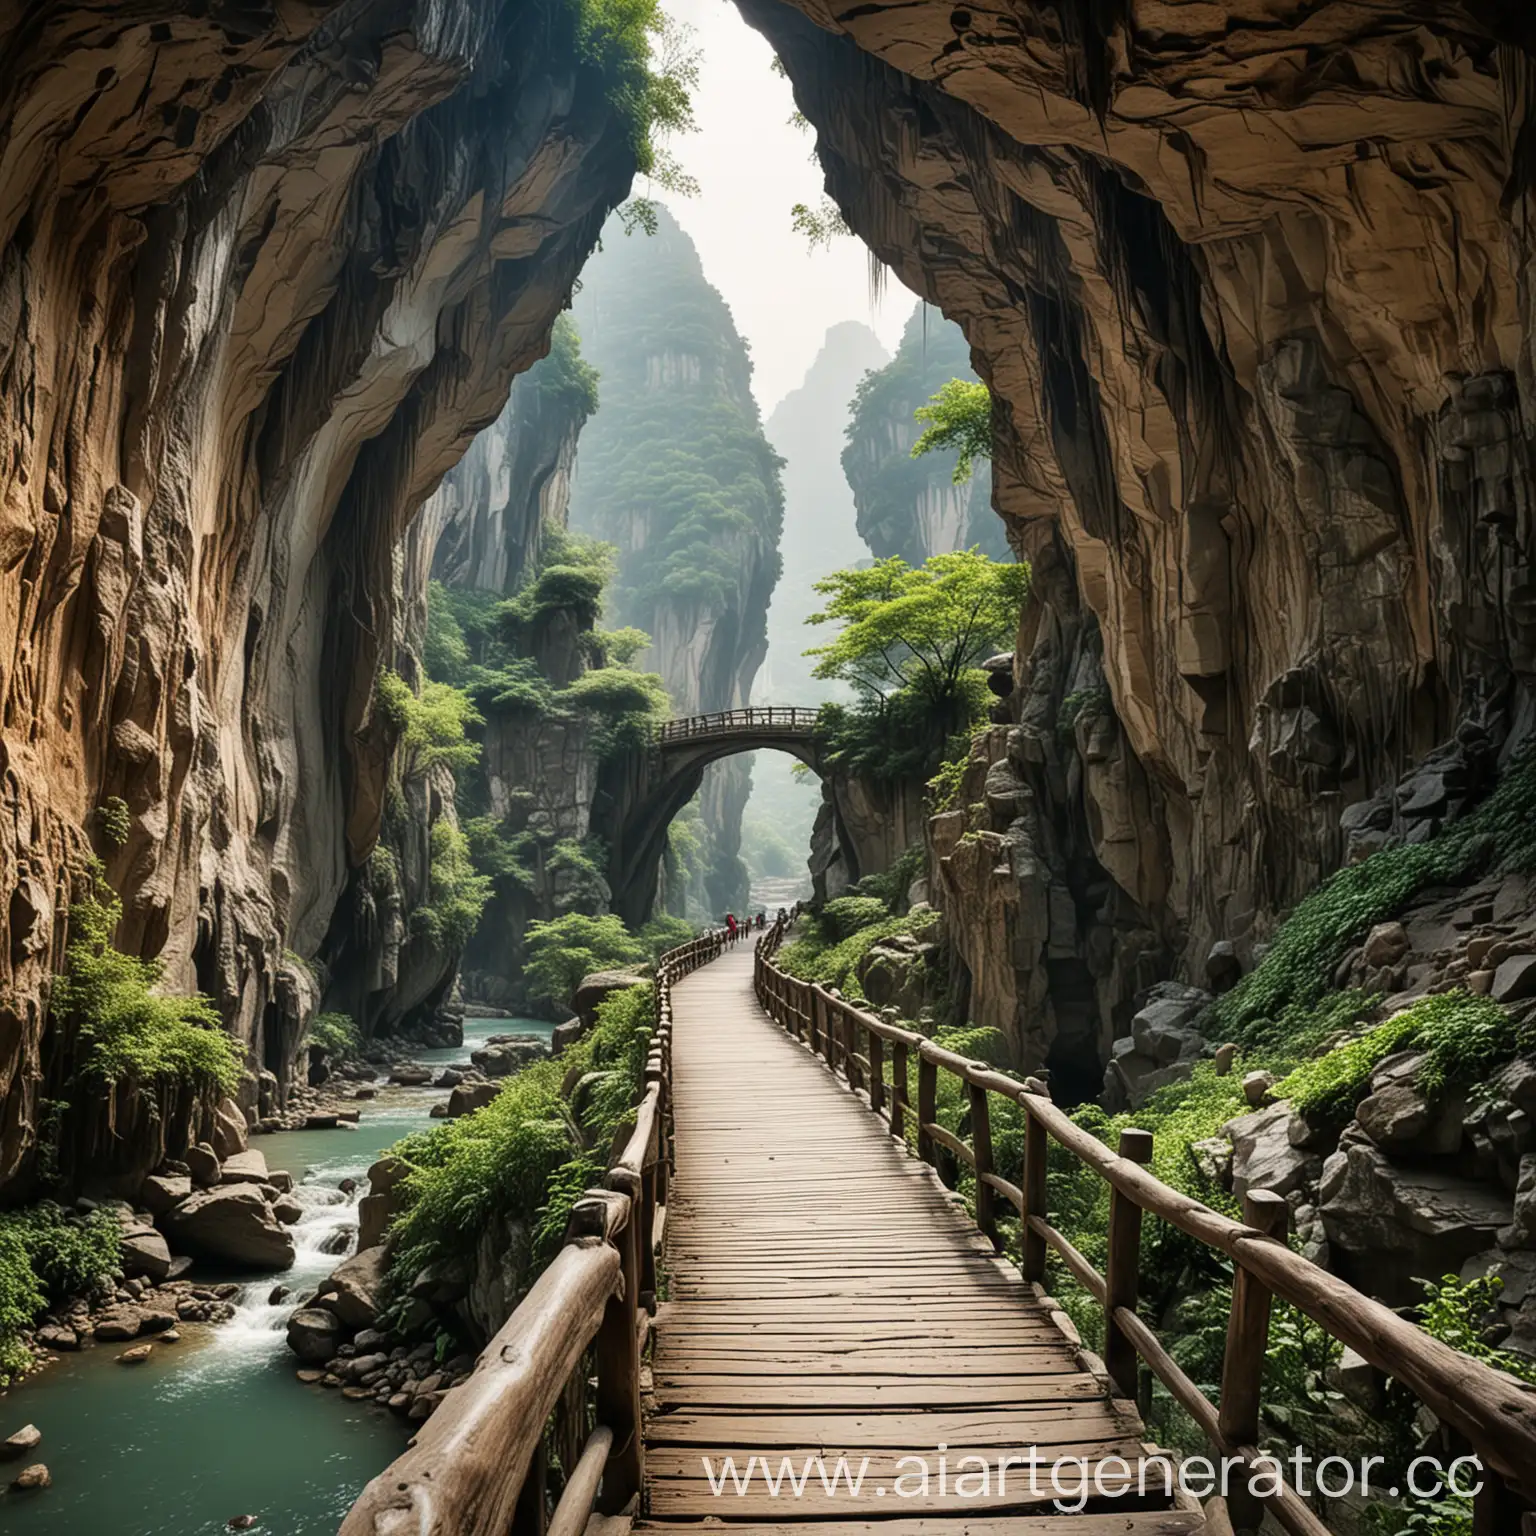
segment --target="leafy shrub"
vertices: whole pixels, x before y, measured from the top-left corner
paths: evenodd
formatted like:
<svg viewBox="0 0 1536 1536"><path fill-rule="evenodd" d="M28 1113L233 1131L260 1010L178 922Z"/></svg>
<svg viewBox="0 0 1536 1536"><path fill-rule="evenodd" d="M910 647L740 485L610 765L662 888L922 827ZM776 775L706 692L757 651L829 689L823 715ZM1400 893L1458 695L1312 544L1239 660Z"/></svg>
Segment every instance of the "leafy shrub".
<svg viewBox="0 0 1536 1536"><path fill-rule="evenodd" d="M111 796L105 799L98 808L98 821L103 839L114 848L122 848L126 843L131 831L131 815L127 804L121 797Z"/></svg>
<svg viewBox="0 0 1536 1536"><path fill-rule="evenodd" d="M79 1217L48 1201L0 1215L0 1388L28 1364L29 1357L18 1336L49 1303L85 1291L118 1268L121 1255L121 1229L114 1215L104 1209Z"/></svg>
<svg viewBox="0 0 1536 1536"><path fill-rule="evenodd" d="M1432 885L1461 883L1489 866L1514 874L1536 871L1536 747L1527 747L1512 760L1494 790L1476 810L1429 841L1386 848L1336 872L1298 905L1282 925L1262 963L1213 1005L1214 1021L1228 1038L1251 1043L1311 1043L1322 1037L1310 1011L1324 1000L1340 958L1378 923L1398 915L1419 892Z"/></svg>
<svg viewBox="0 0 1536 1536"><path fill-rule="evenodd" d="M465 691L441 682L426 681L419 695L394 671L382 672L376 686L376 703L381 715L399 735L403 758L402 773L405 778L419 777L438 764L460 769L478 763L480 748L466 736L467 727L484 723Z"/></svg>
<svg viewBox="0 0 1536 1536"><path fill-rule="evenodd" d="M951 478L954 485L963 485L971 480L976 459L990 459L992 454L992 401L987 385L955 377L942 385L925 404L914 411L914 417L926 425L911 450L911 458L916 459L934 451L953 450L957 455Z"/></svg>
<svg viewBox="0 0 1536 1536"><path fill-rule="evenodd" d="M1093 719L1109 710L1112 704L1108 687L1101 685L1093 688L1074 691L1064 697L1058 711L1056 729L1058 737L1068 742L1072 740L1077 722L1081 718Z"/></svg>
<svg viewBox="0 0 1536 1536"><path fill-rule="evenodd" d="M874 896L845 896L828 901L815 916L814 920L821 933L830 941L834 943L851 936L860 930L887 919L892 915L885 902Z"/></svg>
<svg viewBox="0 0 1536 1536"><path fill-rule="evenodd" d="M639 937L649 950L652 958L658 958L668 950L682 946L697 936L697 930L694 924L681 917L663 914L651 918L641 929Z"/></svg>
<svg viewBox="0 0 1536 1536"><path fill-rule="evenodd" d="M310 1043L325 1050L330 1057L338 1060L356 1056L360 1053L362 1044L361 1035L358 1025L350 1015L339 1012L324 1012L314 1016L310 1023L308 1033Z"/></svg>
<svg viewBox="0 0 1536 1536"><path fill-rule="evenodd" d="M1506 1008L1490 999L1457 989L1425 997L1362 1036L1298 1066L1275 1089L1276 1095L1290 1099L1297 1111L1341 1124L1368 1091L1371 1076L1378 1063L1393 1052L1414 1048L1426 1054L1417 1085L1432 1097L1452 1085L1470 1083L1517 1055L1521 1045L1521 1030Z"/></svg>
<svg viewBox="0 0 1536 1536"><path fill-rule="evenodd" d="M470 940L492 890L491 878L475 870L466 833L450 822L442 819L432 825L430 847L429 901L411 913L412 931L442 949L461 948Z"/></svg>
<svg viewBox="0 0 1536 1536"><path fill-rule="evenodd" d="M159 1081L184 1083L200 1089L232 1093L238 1086L244 1057L240 1045L222 1029L218 1010L206 995L166 996L155 991L163 977L163 964L123 954L111 942L122 912L120 901L96 871L91 892L71 905L64 973L54 979L50 1010L74 1026L80 1049L76 1073L83 1082L103 1085L131 1080L149 1088Z"/></svg>
<svg viewBox="0 0 1536 1536"><path fill-rule="evenodd" d="M472 1114L404 1139L392 1151L413 1167L404 1187L405 1209L393 1228L390 1272L397 1294L426 1264L473 1254L483 1232L492 1223L516 1220L531 1226L533 1234L533 1278L558 1250L573 1202L604 1172L609 1142L642 1090L644 1066L654 1015L651 988L641 985L609 996L599 1008L594 1029L558 1057L535 1062L513 1077L491 1104ZM559 1089L569 1073L579 1078L594 1070L608 1073L595 1092L585 1094L578 1117Z"/></svg>
<svg viewBox="0 0 1536 1536"><path fill-rule="evenodd" d="M523 974L530 998L549 1008L568 1009L577 986L585 974L607 969L624 969L644 963L648 958L648 948L629 931L617 914L592 915L569 913L553 920L530 923L526 935L526 960Z"/></svg>

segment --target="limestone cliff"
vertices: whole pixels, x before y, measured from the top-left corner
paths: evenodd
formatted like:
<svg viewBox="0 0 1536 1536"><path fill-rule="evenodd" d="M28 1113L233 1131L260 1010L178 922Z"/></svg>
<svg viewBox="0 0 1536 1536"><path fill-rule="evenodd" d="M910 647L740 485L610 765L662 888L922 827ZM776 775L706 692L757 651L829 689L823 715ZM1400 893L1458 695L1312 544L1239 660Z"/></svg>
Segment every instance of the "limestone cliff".
<svg viewBox="0 0 1536 1536"><path fill-rule="evenodd" d="M954 451L937 451L914 461L910 452L922 428L913 415L950 378L973 379L968 346L960 328L926 305L919 305L907 322L895 358L863 377L851 402L841 466L857 503L859 533L879 559L898 555L914 566L933 555L978 546L995 558L1009 558L1004 528L991 509L991 473L984 463L965 485L953 484Z"/></svg>
<svg viewBox="0 0 1536 1536"><path fill-rule="evenodd" d="M1476 714L1501 742L1528 725L1536 643L1530 455L1530 58L1491 7L1322 4L1294 12L1128 0L1113 6L870 6L839 13L817 0L737 0L778 51L817 135L829 192L881 259L961 326L999 408L993 500L1037 578L1021 630L1012 734L986 748L979 773L997 857L967 876L951 859L947 902L996 914L994 957L1025 945L1015 975L1025 1056L1049 1052L1065 1009L1100 1046L1125 1031L1129 997L1148 972L1198 977L1214 940L1232 940L1240 960L1345 851L1339 816Z"/></svg>
<svg viewBox="0 0 1536 1536"><path fill-rule="evenodd" d="M632 133L607 104L600 76L577 62L570 14L515 0L408 0L371 6L317 2L223 7L44 5L0 14L0 513L1 861L14 894L0 919L0 1184L24 1171L42 1100L64 1094L71 1065L66 1041L41 1065L48 977L59 965L72 873L88 853L87 826L126 905L118 944L166 959L170 986L209 992L256 1067L286 1072L315 989L295 959L320 951L338 898L376 843L393 743L373 714L376 672L402 658L394 561L412 514L480 428L499 414L512 376L540 355L583 259L634 170ZM127 804L126 837L104 837L95 809L114 796Z"/></svg>
<svg viewBox="0 0 1536 1536"><path fill-rule="evenodd" d="M641 627L653 640L638 663L662 675L679 715L746 705L766 648L766 612L778 576L783 504L776 457L763 435L751 386L751 361L722 298L707 282L692 241L663 208L658 231L647 237L609 226L600 253L587 267L573 308L586 352L602 378L602 406L583 434L572 495L571 526L617 544L620 564L607 622ZM702 795L702 819L712 838L702 894L708 913L746 905L746 874L739 858L740 818L751 785L747 763L734 760L707 769Z"/></svg>
<svg viewBox="0 0 1536 1536"><path fill-rule="evenodd" d="M780 549L783 569L767 614L768 650L754 693L755 703L808 707L836 696L836 685L814 678L806 649L827 637L805 623L821 602L812 584L832 571L869 560L871 551L857 530L854 498L840 469L849 405L860 379L890 361L874 333L856 321L832 325L802 383L778 404L768 418L765 435L783 462L784 526ZM748 835L760 841L747 851L760 859L771 849L779 875L794 873L804 861L819 801L815 786L792 777L793 760L780 753L759 753L754 760L752 796L746 811Z"/></svg>

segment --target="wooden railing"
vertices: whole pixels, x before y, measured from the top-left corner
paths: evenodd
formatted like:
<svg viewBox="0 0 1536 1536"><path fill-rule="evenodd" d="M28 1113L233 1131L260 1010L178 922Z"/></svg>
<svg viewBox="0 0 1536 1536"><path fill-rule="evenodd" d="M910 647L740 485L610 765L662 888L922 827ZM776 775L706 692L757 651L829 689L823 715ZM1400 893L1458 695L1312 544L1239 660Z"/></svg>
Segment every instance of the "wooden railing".
<svg viewBox="0 0 1536 1536"><path fill-rule="evenodd" d="M589 1190L573 1209L564 1245L478 1359L470 1379L448 1393L406 1452L366 1487L340 1526L341 1536L572 1536L580 1536L592 1512L618 1513L640 1492L643 1468L639 1373L655 1306L656 1260L664 1222L670 1160L672 984L722 952L724 935L716 930L662 956L655 976L656 1018L633 1132L600 1189ZM564 1487L551 1514L546 1493L547 1431L556 1412L561 1420Z"/></svg>
<svg viewBox="0 0 1536 1536"><path fill-rule="evenodd" d="M731 735L779 732L809 734L814 730L819 713L819 709L794 707L748 707L739 709L703 714L666 721L659 728L656 738L658 746Z"/></svg>
<svg viewBox="0 0 1536 1536"><path fill-rule="evenodd" d="M792 977L774 962L787 925L775 924L758 943L754 968L757 996L769 1015L817 1056L904 1142L910 1124L920 1157L933 1164L941 1147L975 1174L976 1223L998 1245L998 1215L1005 1204L1019 1216L1022 1275L1043 1298L1048 1249L1105 1310L1105 1368L1117 1394L1135 1401L1139 1357L1192 1418L1217 1453L1250 1468L1259 1456L1260 1392L1272 1297L1280 1297L1407 1388L1465 1440L1484 1466L1483 1486L1474 1503L1474 1536L1536 1536L1536 1514L1528 1513L1536 1488L1536 1389L1451 1348L1286 1246L1288 1207L1282 1196L1258 1189L1247 1194L1240 1223L1160 1182L1145 1170L1154 1140L1147 1131L1123 1131L1117 1153L1072 1121L1034 1078L1021 1082L855 1006L830 989ZM1163 1220L1233 1260L1234 1283L1218 1406L1181 1369L1136 1310L1142 1214ZM1048 1143L1053 1140L1110 1185L1107 1264L1102 1275L1049 1220L1046 1174ZM1240 1530L1255 1530L1266 1510L1292 1536L1328 1536L1328 1529L1292 1488L1260 1500L1240 1486L1216 1515ZM989 1104L994 1095L1023 1107L1026 1145L1017 1185L994 1165ZM969 1101L969 1144L937 1122L939 1072L960 1078ZM917 1106L909 1101L909 1066L917 1066ZM1273 1486L1278 1469L1266 1461L1263 1486Z"/></svg>

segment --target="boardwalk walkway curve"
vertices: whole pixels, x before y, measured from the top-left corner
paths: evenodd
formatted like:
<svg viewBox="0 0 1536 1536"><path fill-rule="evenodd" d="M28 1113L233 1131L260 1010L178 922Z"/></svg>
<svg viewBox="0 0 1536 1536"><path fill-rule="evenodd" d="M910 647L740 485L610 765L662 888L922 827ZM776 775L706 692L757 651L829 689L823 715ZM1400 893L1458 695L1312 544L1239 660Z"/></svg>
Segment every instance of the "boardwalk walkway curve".
<svg viewBox="0 0 1536 1536"><path fill-rule="evenodd" d="M1224 1536L1255 1524L1260 1507L1242 1489L1203 1508L1150 1475L1144 1495L1089 1499L1081 1512L1057 1513L1080 1483L1050 1483L1052 1461L1104 1467L1115 1490L1148 1454L1132 1401L1138 1357L1191 1413L1217 1453L1253 1459L1270 1296L1284 1297L1415 1392L1465 1438L1490 1471L1475 1507L1474 1536L1536 1536L1536 1392L1446 1347L1278 1242L1284 1202L1255 1196L1236 1223L1147 1175L1144 1133L1128 1133L1117 1154L1080 1130L1040 1092L789 976L773 962L781 932L771 930L753 955L712 933L663 957L657 976L657 1024L634 1131L604 1184L577 1204L564 1248L402 1457L366 1488L340 1529L349 1536L618 1536L631 1520L638 1536L726 1530L732 1536ZM1183 1375L1136 1312L1136 1260L1143 1212L1229 1254L1237 1274L1219 1410ZM1111 1187L1109 1264L1099 1276L1046 1219L1044 1164L1049 1139L1098 1172ZM1042 1286L1048 1247L1100 1302L1110 1321L1105 1364L1084 1353ZM1028 1130L1018 1185L993 1166L988 1105L999 1094L1024 1106ZM938 1072L958 1075L969 1093L969 1142L936 1123ZM939 1149L976 1171L978 1227L931 1169ZM1263 1508L1295 1536L1320 1536L1328 1527L1288 1489ZM988 1237L1010 1206L1021 1222L1023 1271L996 1256ZM753 1455L781 1474L779 1494L745 1472ZM839 1456L864 1477L857 1494L835 1475Z"/></svg>

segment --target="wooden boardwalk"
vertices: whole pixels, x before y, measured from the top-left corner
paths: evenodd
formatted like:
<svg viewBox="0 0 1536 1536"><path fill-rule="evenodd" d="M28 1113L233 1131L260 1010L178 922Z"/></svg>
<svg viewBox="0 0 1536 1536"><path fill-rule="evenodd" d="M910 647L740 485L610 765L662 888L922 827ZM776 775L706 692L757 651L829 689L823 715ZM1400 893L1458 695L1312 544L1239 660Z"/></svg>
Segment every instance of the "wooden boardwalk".
<svg viewBox="0 0 1536 1536"><path fill-rule="evenodd" d="M753 996L751 951L744 945L676 985L673 1074L677 1166L666 1225L667 1302L661 1308L646 1423L646 1531L680 1533L707 1519L767 1534L812 1521L828 1536L962 1536L1191 1536L1204 1528L1197 1510L1172 1507L1155 1475L1146 1497L1090 1498L1081 1513L1058 1513L1049 1467L1059 1458L1121 1459L1133 1470L1147 1453L1134 1410L1111 1399L1017 1271L996 1258L961 1206L808 1051L767 1020ZM728 1477L719 1496L711 1488L706 1458L718 1479L729 1456L741 1475L754 1455L778 1472L786 1456L796 1479L812 1464L799 1496L785 1479L774 1496L759 1468L742 1494ZM846 1475L828 1492L836 1464L845 1455L849 1474L865 1473L856 1496ZM1071 1466L1059 1475L1070 1505L1081 1474ZM996 1467L1004 1452L1019 1458L1000 1490ZM921 1484L914 1455L928 1463L928 1491ZM1117 1487L1118 1467L1109 1466L1104 1485ZM1033 1489L1027 1458L1038 1447Z"/></svg>

